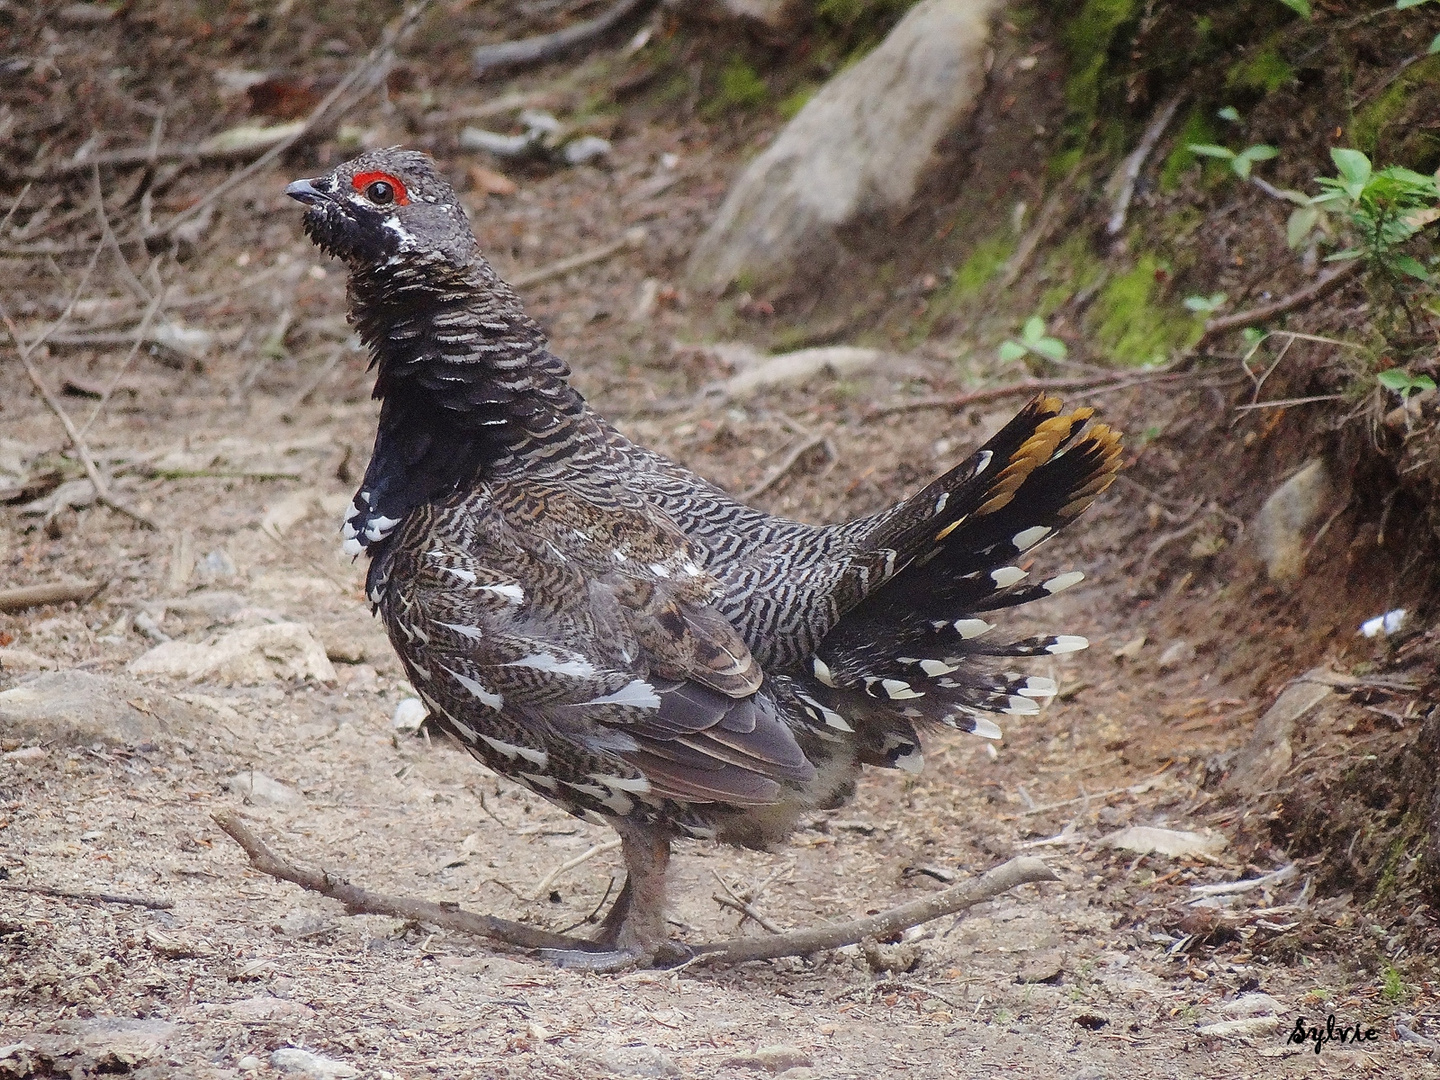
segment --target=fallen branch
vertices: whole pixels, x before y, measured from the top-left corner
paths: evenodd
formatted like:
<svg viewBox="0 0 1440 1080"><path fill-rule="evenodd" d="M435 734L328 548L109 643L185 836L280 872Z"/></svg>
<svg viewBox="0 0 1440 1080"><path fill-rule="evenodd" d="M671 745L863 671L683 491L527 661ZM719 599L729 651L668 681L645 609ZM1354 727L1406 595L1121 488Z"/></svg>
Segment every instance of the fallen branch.
<svg viewBox="0 0 1440 1080"><path fill-rule="evenodd" d="M1039 858L1023 856L1014 858L976 878L915 901L895 907L878 915L836 924L761 938L744 938L695 948L698 955L693 962L704 965L741 963L747 961L809 954L857 943L868 937L884 940L910 927L963 911L1021 885L1034 882L1059 880L1052 870Z"/></svg>
<svg viewBox="0 0 1440 1080"><path fill-rule="evenodd" d="M863 423L894 414L932 408L958 409L1018 396L1026 396L1053 391L1064 392L1080 390L1121 389L1142 382L1183 377L1183 373L1172 372L1168 369L1158 369L1140 374L1117 372L1086 378L1037 379L955 395L938 395L919 398L878 406L868 411L862 418Z"/></svg>
<svg viewBox="0 0 1440 1080"><path fill-rule="evenodd" d="M1177 109L1187 95L1182 93L1173 97L1161 107L1147 128L1135 150L1125 158L1108 186L1116 192L1112 213L1105 229L1108 235L1115 236L1123 231L1137 181L1146 161L1171 121Z"/></svg>
<svg viewBox="0 0 1440 1080"><path fill-rule="evenodd" d="M108 581L84 581L69 583L54 583L15 587L0 590L0 613L10 613L38 606L74 601L85 603L97 595L108 585Z"/></svg>
<svg viewBox="0 0 1440 1080"><path fill-rule="evenodd" d="M1334 291L1354 277L1361 270L1362 260L1354 259L1326 272L1309 285L1279 300L1244 311L1208 320L1197 345L1228 331L1250 327L1267 321L1279 315L1310 304Z"/></svg>
<svg viewBox="0 0 1440 1080"><path fill-rule="evenodd" d="M343 114L356 104L375 86L382 82L393 60L395 51L414 30L432 0L417 0L386 29L379 42L356 67L352 68L292 133L270 146L261 156L220 183L209 188L205 195L192 206L178 214L152 236L164 236L203 213L219 198L267 167L298 142L314 133L326 121ZM354 99L336 107L358 82L364 84Z"/></svg>
<svg viewBox="0 0 1440 1080"><path fill-rule="evenodd" d="M604 261L626 250L641 247L644 243L647 235L644 228L638 226L630 229L619 239L588 251L575 254L534 270L518 273L508 278L509 284L516 289L528 287L566 274L589 265Z"/></svg>
<svg viewBox="0 0 1440 1080"><path fill-rule="evenodd" d="M464 911L457 906L375 893L332 876L329 872L298 867L277 855L234 814L221 809L212 816L217 824L241 846L255 870L341 902L351 914L374 914L427 923L449 930L478 935L528 949L546 948L572 950L585 944L576 939L509 920Z"/></svg>
<svg viewBox="0 0 1440 1080"><path fill-rule="evenodd" d="M829 440L821 434L815 434L796 443L772 469L758 482L740 494L740 501L748 502L768 490L781 480L804 456L817 447L825 447L828 456L833 459L834 451L829 445Z"/></svg>
<svg viewBox="0 0 1440 1080"><path fill-rule="evenodd" d="M1069 201L1074 183L1084 162L1075 164L1063 181L1059 184L1042 205L1034 225L1021 239L1014 252L1004 265L994 287L993 293L1000 293L1010 288L1028 265L1036 251L1058 226L1062 218L1060 211Z"/></svg>
<svg viewBox="0 0 1440 1080"><path fill-rule="evenodd" d="M18 171L12 176L32 181L53 182L97 168L121 168L177 161L205 163L220 163L246 160L258 152L266 150L294 134L291 125L276 125L272 137L259 136L252 142L228 142L220 140L206 140L199 143L171 144L154 147L128 147L43 166L33 166Z"/></svg>
<svg viewBox="0 0 1440 1080"><path fill-rule="evenodd" d="M171 901L140 897L94 892L64 890L46 886L6 882L0 884L0 889L35 894L53 898L77 900L94 903L108 903L143 907L156 910L172 909L174 905Z"/></svg>
<svg viewBox="0 0 1440 1080"><path fill-rule="evenodd" d="M599 39L631 17L643 13L657 0L619 0L609 10L592 19L577 23L554 32L514 41L480 46L472 52L472 68L475 75L481 77L496 69L535 65L557 59L569 52Z"/></svg>

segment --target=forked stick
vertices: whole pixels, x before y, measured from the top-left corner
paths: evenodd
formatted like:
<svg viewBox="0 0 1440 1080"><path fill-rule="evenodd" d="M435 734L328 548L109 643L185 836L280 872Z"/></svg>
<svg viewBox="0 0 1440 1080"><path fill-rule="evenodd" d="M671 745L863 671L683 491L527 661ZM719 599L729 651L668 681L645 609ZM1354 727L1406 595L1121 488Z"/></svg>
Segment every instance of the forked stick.
<svg viewBox="0 0 1440 1080"><path fill-rule="evenodd" d="M1015 858L971 880L872 917L761 938L745 938L692 948L690 964L715 965L807 954L857 943L869 936L884 939L910 927L965 910L1022 884L1057 880L1055 873L1039 858L1024 856ZM212 815L217 824L243 848L255 870L340 901L353 914L376 914L425 922L445 929L487 937L523 948L572 950L592 946L589 942L496 917L468 912L454 906L375 893L318 870L300 868L277 855L235 815L222 809Z"/></svg>
<svg viewBox="0 0 1440 1080"><path fill-rule="evenodd" d="M772 936L743 938L715 944L698 946L695 964L738 963L756 960L808 954L858 943L868 936L883 940L903 930L944 916L961 912L1023 884L1058 880L1057 875L1040 859L1030 856L1013 858L975 878L915 901L898 906L870 917Z"/></svg>

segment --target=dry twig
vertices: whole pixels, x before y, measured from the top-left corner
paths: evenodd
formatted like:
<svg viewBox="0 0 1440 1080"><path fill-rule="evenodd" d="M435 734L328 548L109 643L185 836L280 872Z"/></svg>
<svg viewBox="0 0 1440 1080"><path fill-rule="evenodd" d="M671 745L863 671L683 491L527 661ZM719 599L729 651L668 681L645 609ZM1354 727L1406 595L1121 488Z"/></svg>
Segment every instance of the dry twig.
<svg viewBox="0 0 1440 1080"><path fill-rule="evenodd" d="M743 502L749 502L775 485L811 451L817 447L824 447L827 455L833 460L836 453L825 435L815 434L796 443L772 469L758 482L740 494L739 498Z"/></svg>
<svg viewBox="0 0 1440 1080"><path fill-rule="evenodd" d="M98 892L64 890L45 886L5 882L0 884L0 889L35 894L60 899L69 899L95 903L108 903L144 907L149 909L160 910L173 908L173 901Z"/></svg>
<svg viewBox="0 0 1440 1080"><path fill-rule="evenodd" d="M571 51L601 38L626 20L652 6L655 0L619 0L614 6L595 18L577 23L555 32L514 41L481 46L472 52L472 69L477 76L483 76L495 69L535 65L557 59Z"/></svg>
<svg viewBox="0 0 1440 1080"><path fill-rule="evenodd" d="M1168 368L1157 368L1151 371L1139 373L1113 372L1086 378L1037 379L955 395L938 395L911 399L875 407L867 412L862 419L868 422L894 414L932 408L958 409L1008 398L1056 391L1061 392L1082 390L1107 391L1122 389L1145 382L1166 381L1187 377L1188 373L1175 372Z"/></svg>
<svg viewBox="0 0 1440 1080"><path fill-rule="evenodd" d="M178 214L156 232L158 236L168 235L181 225L205 212L217 199L270 165L296 143L314 133L322 124L343 114L356 104L375 86L383 82L397 49L412 34L432 0L417 0L386 29L379 43L324 98L293 133L270 146L261 156L220 183L210 188L205 195L192 206ZM360 82L362 87L353 99L336 108L337 104Z"/></svg>
<svg viewBox="0 0 1440 1080"><path fill-rule="evenodd" d="M1125 158L1108 186L1116 192L1112 213L1105 229L1108 235L1115 236L1123 231L1137 181L1146 161L1171 121L1177 109L1186 96L1183 92L1172 98L1161 107L1147 128L1135 150Z"/></svg>
<svg viewBox="0 0 1440 1080"><path fill-rule="evenodd" d="M300 868L278 856L234 814L221 810L212 815L217 824L242 847L255 870L340 901L351 914L376 914L431 924L449 930L487 937L523 948L573 949L584 944L572 938L505 919L468 912L455 906L376 893L334 877L326 871Z"/></svg>
<svg viewBox="0 0 1440 1080"><path fill-rule="evenodd" d="M110 583L106 581L84 581L69 583L55 583L7 588L0 591L0 612L6 613L24 610L32 607L74 601L84 603L96 596Z"/></svg>
<svg viewBox="0 0 1440 1080"><path fill-rule="evenodd" d="M594 845L583 853L558 865L544 876L535 889L531 899L538 899L546 895L554 881L564 874L601 854L618 849L621 845L621 839L617 839Z"/></svg>
<svg viewBox="0 0 1440 1080"><path fill-rule="evenodd" d="M1074 182L1084 162L1077 163L1046 200L1042 206L1031 229L1024 235L1001 271L993 291L998 294L1010 288L1029 264L1036 251L1060 224L1064 216L1061 212L1069 201Z"/></svg>
<svg viewBox="0 0 1440 1080"><path fill-rule="evenodd" d="M619 239L593 249L560 259L553 263L528 271L515 274L508 278L509 284L516 289L525 288L566 274L589 265L604 261L625 250L641 247L645 242L647 234L643 227L637 226L630 229Z"/></svg>
<svg viewBox="0 0 1440 1080"><path fill-rule="evenodd" d="M32 353L66 322L83 292L103 247L97 246L68 305L57 320L35 340L27 344L22 339L13 321L1 303L0 315L14 343L23 368L42 399L61 422L95 490L97 500L150 529L158 528L152 520L121 502L113 495L98 468L83 436L58 401L40 378L30 359Z"/></svg>
<svg viewBox="0 0 1440 1080"><path fill-rule="evenodd" d="M1326 272L1309 285L1276 301L1247 310L1208 320L1197 345L1228 331L1254 326L1282 314L1307 305L1333 292L1357 274L1361 268L1362 260L1354 259Z"/></svg>
<svg viewBox="0 0 1440 1080"><path fill-rule="evenodd" d="M751 919L770 933L778 935L787 932L754 907L754 901L758 896L760 889L750 890L743 894L737 894L735 890L718 871L712 868L712 873L723 890L723 895L719 893L712 894L712 898L715 902L738 912L745 918Z"/></svg>

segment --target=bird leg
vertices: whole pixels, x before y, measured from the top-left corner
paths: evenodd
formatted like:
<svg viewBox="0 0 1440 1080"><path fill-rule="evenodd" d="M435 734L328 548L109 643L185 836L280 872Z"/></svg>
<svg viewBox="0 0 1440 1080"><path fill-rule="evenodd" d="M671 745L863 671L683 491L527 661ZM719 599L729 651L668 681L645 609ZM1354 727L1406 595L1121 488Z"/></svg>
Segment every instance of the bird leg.
<svg viewBox="0 0 1440 1080"><path fill-rule="evenodd" d="M544 949L542 955L562 966L604 972L634 966L649 966L663 953L667 960L677 950L667 937L665 911L665 880L670 854L670 836L621 820L614 822L622 840L622 850L627 872L627 882L603 921L591 949Z"/></svg>

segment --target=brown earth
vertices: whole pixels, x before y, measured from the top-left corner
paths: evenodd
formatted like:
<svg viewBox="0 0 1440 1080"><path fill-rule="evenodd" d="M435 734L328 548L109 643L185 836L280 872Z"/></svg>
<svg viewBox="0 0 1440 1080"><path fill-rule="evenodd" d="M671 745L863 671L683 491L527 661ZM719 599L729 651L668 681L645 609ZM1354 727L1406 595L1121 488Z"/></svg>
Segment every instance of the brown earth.
<svg viewBox="0 0 1440 1080"><path fill-rule="evenodd" d="M207 229L154 261L126 246L133 283L108 251L80 285L98 234L87 175L30 186L0 240L4 306L30 338L79 296L63 333L129 332L158 284L171 318L211 336L191 352L146 348L87 435L120 498L160 526L153 532L99 504L30 515L18 498L0 514L0 586L85 578L109 583L96 599L0 615L0 689L72 694L49 719L0 722L0 1076L279 1076L271 1052L297 1046L346 1063L364 1077L976 1077L1425 1076L1440 1073L1424 1045L1398 1040L1396 1024L1433 1038L1440 1028L1425 898L1402 889L1371 899L1394 842L1378 825L1411 812L1428 758L1415 734L1433 661L1424 634L1378 652L1354 634L1360 620L1427 591L1425 510L1410 495L1385 496L1362 467L1295 589L1266 585L1242 534L1270 489L1333 436L1292 413L1235 415L1252 388L1231 359L1174 379L1078 393L1132 433L1128 473L1036 568L1084 567L1088 583L1015 620L1089 635L1092 649L1038 668L1061 682L1061 697L1036 718L1012 719L999 746L944 732L928 739L925 774L870 773L853 805L817 817L771 854L683 844L672 875L677 936L694 941L734 935L738 917L712 900L719 875L783 927L805 926L886 907L1022 853L1041 854L1060 876L906 935L920 947L913 971L876 970L860 949L734 968L577 975L508 949L384 917L345 917L337 905L256 873L209 815L229 807L285 854L387 892L424 896L557 929L585 923L616 884L617 852L605 851L536 889L562 863L609 839L451 750L393 730L401 672L361 594L363 568L338 554L334 523L364 464L374 418L363 357L346 347L342 275L306 242L282 186L346 154L337 137L306 144L223 200ZM365 101L345 118L362 142L430 147L465 192L478 236L503 274L526 271L645 227L645 246L522 291L590 398L629 433L739 492L762 482L800 439L827 439L755 498L770 511L817 521L884 506L965 454L1017 403L866 418L874 406L1011 378L949 322L892 367L725 403L701 392L729 371L704 341L856 338L837 299L696 298L678 278L684 257L746 155L778 125L774 115L706 111L707 68L678 102L661 92L674 68L703 67L719 37L661 20L666 63L613 55L478 87L466 75L462 44L551 28L542 4L438 11L415 38L384 102ZM218 93L215 68L279 69L278 97L312 103L376 37L384 11L259 14L236 3L205 18L164 6L109 22L73 9L1 10L26 61L4 93L22 159L64 160L95 129L114 146L146 145L159 104L170 140L196 139L252 117L247 96ZM509 169L515 192L485 195L474 167L502 168L455 147L467 111L516 90L613 138L609 167ZM148 632L186 641L278 621L305 622L335 662L335 680L182 681L125 674L153 644ZM1295 772L1368 793L1372 816L1336 813L1324 799L1223 790L1221 778L1289 679L1325 664L1352 680L1307 715L1295 739ZM1030 126L1056 123L1042 26L1002 39L1001 53L1040 55L1030 91L991 87L973 142L984 147L964 190L933 193L925 211L939 221L1043 189L1044 161L1025 140L1003 153L980 130L1025 102ZM0 370L0 448L29 479L81 475L64 433L10 355ZM228 166L104 171L107 212L121 238L194 203ZM128 346L55 344L36 363L72 417L86 418ZM844 300L896 341L926 313L926 257L910 246L890 284ZM1132 825L1201 831L1226 843L1174 859L1108 848L1103 838ZM1201 1034L1239 994L1271 994L1280 1017L1268 1030ZM1363 1046L1287 1046L1296 1017L1376 1028ZM1193 888L1293 867L1292 874L1220 908L1193 907ZM249 769L274 777L301 797L281 807L235 793L231 778ZM168 909L49 896L31 887L163 899ZM1351 827L1368 877L1342 864L1326 831ZM1305 393L1280 372L1273 393Z"/></svg>

